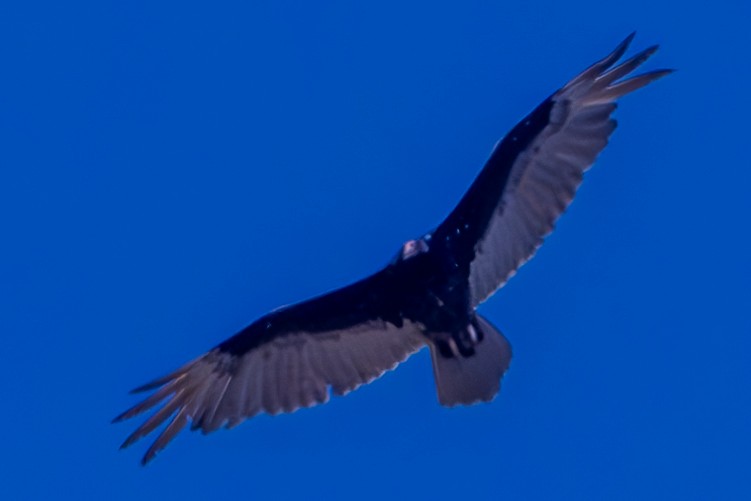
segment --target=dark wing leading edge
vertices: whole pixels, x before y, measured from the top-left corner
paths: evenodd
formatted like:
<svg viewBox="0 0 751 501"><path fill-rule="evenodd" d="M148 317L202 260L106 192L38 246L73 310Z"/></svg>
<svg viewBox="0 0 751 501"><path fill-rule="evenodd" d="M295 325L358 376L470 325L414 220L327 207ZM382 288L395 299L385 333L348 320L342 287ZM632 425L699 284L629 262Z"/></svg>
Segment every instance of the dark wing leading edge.
<svg viewBox="0 0 751 501"><path fill-rule="evenodd" d="M168 424L144 456L143 463L149 462L190 420L193 428L208 433L226 425L230 427L261 412L272 414L291 411L329 401L329 386L336 395L342 395L378 377L424 346L425 339L414 326L401 318L393 307L393 292L383 271L361 281L323 296L270 313L204 355L165 377L138 388L134 392L153 391L152 395L117 417L115 421L130 418L160 405L162 406L122 443L125 448L169 420Z"/></svg>
<svg viewBox="0 0 751 501"><path fill-rule="evenodd" d="M624 79L657 50L657 46L651 47L618 65L613 66L623 55L632 39L633 33L609 55L574 78L540 105L499 142L483 169L455 209L433 234L433 239L445 242L459 265L469 268L469 283L472 305L477 306L505 283L523 263L532 257L546 235L552 231L555 222L572 200L584 174L604 148L617 123L610 117L616 106L617 99L667 74L670 70L654 71Z"/></svg>

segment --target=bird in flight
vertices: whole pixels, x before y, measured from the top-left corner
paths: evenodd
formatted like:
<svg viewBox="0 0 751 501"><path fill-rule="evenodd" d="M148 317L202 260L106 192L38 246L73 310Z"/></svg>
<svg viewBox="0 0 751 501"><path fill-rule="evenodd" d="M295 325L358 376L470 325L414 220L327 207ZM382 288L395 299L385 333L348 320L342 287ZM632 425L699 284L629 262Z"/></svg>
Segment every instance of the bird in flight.
<svg viewBox="0 0 751 501"><path fill-rule="evenodd" d="M618 99L672 72L662 69L633 76L632 72L658 50L655 45L618 64L633 39L632 33L612 53L583 71L539 105L498 142L480 173L449 216L434 230L404 244L387 266L370 276L333 292L270 312L204 354L168 375L133 390L152 394L114 419L118 422L157 408L123 443L123 449L168 422L142 459L145 465L188 424L206 434L224 426L231 427L260 413L276 414L327 402L331 392L340 396L374 380L425 346L429 347L439 403L448 407L492 400L511 361L511 347L501 332L475 310L531 258L572 200L585 172L604 148L617 123L611 118Z"/></svg>

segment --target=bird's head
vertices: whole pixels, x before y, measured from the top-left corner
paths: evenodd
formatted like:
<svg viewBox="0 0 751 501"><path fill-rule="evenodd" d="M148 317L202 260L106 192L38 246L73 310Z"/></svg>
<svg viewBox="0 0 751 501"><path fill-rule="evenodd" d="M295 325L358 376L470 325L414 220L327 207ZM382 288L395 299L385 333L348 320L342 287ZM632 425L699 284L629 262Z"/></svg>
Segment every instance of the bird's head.
<svg viewBox="0 0 751 501"><path fill-rule="evenodd" d="M401 261L405 261L415 256L428 251L429 247L427 241L423 238L417 239L406 241L392 261L392 265Z"/></svg>

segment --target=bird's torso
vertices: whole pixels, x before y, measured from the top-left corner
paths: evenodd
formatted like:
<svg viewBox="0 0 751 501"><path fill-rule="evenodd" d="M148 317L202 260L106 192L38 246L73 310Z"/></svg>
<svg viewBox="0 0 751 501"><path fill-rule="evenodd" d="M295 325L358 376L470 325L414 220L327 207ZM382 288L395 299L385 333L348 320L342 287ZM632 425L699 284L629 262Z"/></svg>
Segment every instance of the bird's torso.
<svg viewBox="0 0 751 501"><path fill-rule="evenodd" d="M472 325L474 316L474 309L471 303L468 281L468 270L458 264L445 242L432 240L429 234L416 241L410 241L404 244L403 249L415 247L414 242L418 242L420 251L412 253L406 258L396 259L384 270L390 283L389 296L385 301L394 303L394 308L398 308L400 319L408 320L418 325L426 337L438 346L441 353L445 356L463 355L468 357L472 352L472 346L478 341Z"/></svg>

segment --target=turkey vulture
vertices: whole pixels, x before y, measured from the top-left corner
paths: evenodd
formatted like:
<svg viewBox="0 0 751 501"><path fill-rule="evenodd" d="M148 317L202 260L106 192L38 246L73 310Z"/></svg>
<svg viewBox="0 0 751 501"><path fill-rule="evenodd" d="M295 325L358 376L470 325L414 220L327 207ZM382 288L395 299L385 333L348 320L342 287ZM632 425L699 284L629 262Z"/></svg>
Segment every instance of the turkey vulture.
<svg viewBox="0 0 751 501"><path fill-rule="evenodd" d="M631 73L658 49L655 45L615 66L633 38L632 33L611 54L589 67L540 104L495 146L485 166L453 211L436 229L404 244L388 266L366 278L328 294L270 312L214 348L170 374L133 390L152 394L113 420L122 421L162 405L123 442L124 448L170 421L141 460L145 465L188 424L207 433L224 426L231 427L262 412L276 414L327 402L330 389L339 396L375 379L423 347L430 349L438 399L443 406L464 405L494 399L511 359L511 347L502 333L475 309L507 281L533 254L572 200L583 176L605 146L617 123L611 118L617 99L671 72L663 69L630 77Z"/></svg>

